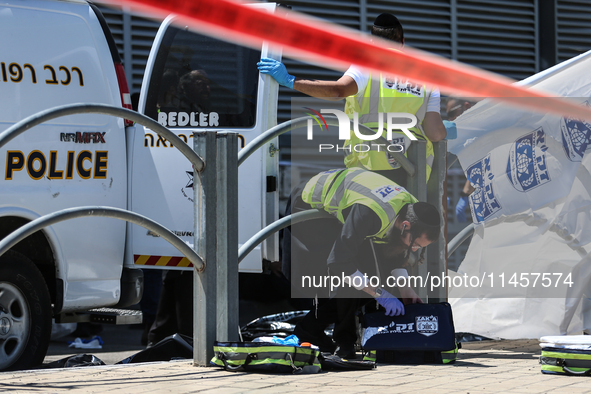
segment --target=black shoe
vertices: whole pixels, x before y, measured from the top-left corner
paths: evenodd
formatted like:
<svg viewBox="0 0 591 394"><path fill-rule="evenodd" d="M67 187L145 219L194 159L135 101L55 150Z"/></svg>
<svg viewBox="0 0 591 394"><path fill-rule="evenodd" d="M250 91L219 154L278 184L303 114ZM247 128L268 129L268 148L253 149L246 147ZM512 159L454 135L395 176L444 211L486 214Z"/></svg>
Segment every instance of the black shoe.
<svg viewBox="0 0 591 394"><path fill-rule="evenodd" d="M356 359L356 355L355 346L351 344L352 345L340 345L337 349L335 354L342 359Z"/></svg>
<svg viewBox="0 0 591 394"><path fill-rule="evenodd" d="M319 347L320 352L325 352L333 354L336 349L336 345L323 331L320 335L315 335L303 329L300 325L296 325L294 331L294 335L296 335L301 343L308 342Z"/></svg>

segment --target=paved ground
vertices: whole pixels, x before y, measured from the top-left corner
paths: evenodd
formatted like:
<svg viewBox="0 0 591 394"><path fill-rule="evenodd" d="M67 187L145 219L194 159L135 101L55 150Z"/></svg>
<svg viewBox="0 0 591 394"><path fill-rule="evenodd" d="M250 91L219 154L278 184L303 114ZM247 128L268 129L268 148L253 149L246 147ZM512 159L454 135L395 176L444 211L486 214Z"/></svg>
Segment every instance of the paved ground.
<svg viewBox="0 0 591 394"><path fill-rule="evenodd" d="M518 340L514 341L491 341L467 343L460 352L459 360L453 365L431 365L413 366L379 365L377 369L370 371L328 372L311 375L289 375L232 373L216 368L194 368L191 361L183 361L62 369L9 372L0 373L0 391L7 393L56 393L65 391L91 393L164 393L217 392L227 394L247 392L290 393L325 393L338 391L349 393L411 393L422 392L445 393L479 393L483 392L524 393L582 393L591 392L590 378L542 375L538 361L540 350L536 340Z"/></svg>

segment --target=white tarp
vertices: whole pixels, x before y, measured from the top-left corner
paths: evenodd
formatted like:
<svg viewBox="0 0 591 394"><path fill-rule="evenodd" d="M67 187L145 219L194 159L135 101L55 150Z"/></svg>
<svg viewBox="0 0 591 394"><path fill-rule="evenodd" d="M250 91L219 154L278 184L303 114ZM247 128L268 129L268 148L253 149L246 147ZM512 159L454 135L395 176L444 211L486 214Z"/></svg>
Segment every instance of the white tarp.
<svg viewBox="0 0 591 394"><path fill-rule="evenodd" d="M586 311L591 295L591 205L591 155L584 153L591 148L591 122L558 117L529 111L484 99L457 120L458 139L448 142L449 150L457 156L469 179L476 188L470 199L473 221L479 224L458 274L481 279L468 286L451 288L449 295L453 310L456 331L503 338L538 338L545 335L558 335L579 332L585 328L591 329L590 313ZM591 106L591 51L526 80L521 83L561 96L568 97L582 105Z"/></svg>

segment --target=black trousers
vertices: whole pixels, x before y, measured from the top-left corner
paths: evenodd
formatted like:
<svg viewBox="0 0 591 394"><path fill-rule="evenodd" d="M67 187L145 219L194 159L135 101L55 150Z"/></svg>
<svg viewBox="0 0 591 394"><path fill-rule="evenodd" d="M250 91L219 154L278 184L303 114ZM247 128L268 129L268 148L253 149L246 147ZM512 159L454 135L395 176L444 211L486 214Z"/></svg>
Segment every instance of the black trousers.
<svg viewBox="0 0 591 394"><path fill-rule="evenodd" d="M334 240L341 233L342 225L339 221L333 218L307 220L293 225L284 229L282 248L282 271L292 284L291 288L292 298L301 298L328 297L328 293L321 288L302 288L302 277L307 276L319 276L327 274L327 259L332 249ZM286 207L286 215L311 210L310 206L302 201L301 194L306 183L302 183L292 191Z"/></svg>
<svg viewBox="0 0 591 394"><path fill-rule="evenodd" d="M193 337L193 271L186 271L168 270L163 273L163 277L162 288L154 323L152 325L148 334L148 343L155 344L168 336L178 333Z"/></svg>
<svg viewBox="0 0 591 394"><path fill-rule="evenodd" d="M355 318L358 311L365 305L375 301L370 298L361 298L360 294L350 294L352 298L343 298L335 297L328 299L320 299L318 309L312 309L297 325L301 332L309 333L311 338L302 337L300 340L314 343L315 339L324 338L324 330L330 325L334 323L333 335L333 339L337 346L348 347L354 345L357 340L357 327ZM358 290L352 289L355 292L360 293Z"/></svg>

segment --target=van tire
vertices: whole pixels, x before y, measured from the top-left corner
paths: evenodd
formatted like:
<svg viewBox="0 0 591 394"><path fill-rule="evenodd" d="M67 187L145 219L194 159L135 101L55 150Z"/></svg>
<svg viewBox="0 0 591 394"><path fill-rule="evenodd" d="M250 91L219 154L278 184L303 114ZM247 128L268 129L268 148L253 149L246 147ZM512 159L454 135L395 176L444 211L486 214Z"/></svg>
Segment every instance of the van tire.
<svg viewBox="0 0 591 394"><path fill-rule="evenodd" d="M27 369L41 364L47 352L51 334L52 312L49 291L41 273L31 260L18 252L8 251L0 257L0 371Z"/></svg>

